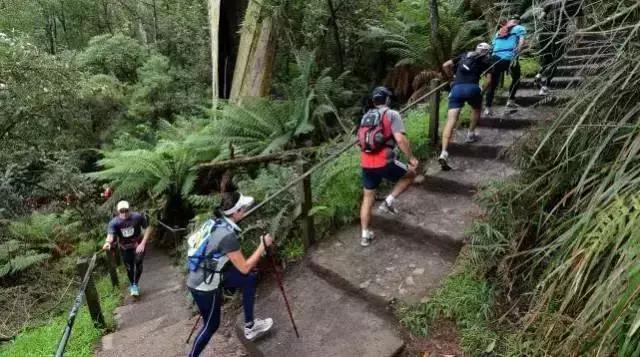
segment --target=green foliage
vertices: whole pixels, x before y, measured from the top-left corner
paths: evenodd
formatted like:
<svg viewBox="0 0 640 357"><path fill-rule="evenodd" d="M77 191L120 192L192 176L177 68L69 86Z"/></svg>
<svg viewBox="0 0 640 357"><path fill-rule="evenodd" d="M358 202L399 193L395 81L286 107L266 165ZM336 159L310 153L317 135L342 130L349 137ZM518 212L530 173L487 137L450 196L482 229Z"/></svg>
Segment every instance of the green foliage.
<svg viewBox="0 0 640 357"><path fill-rule="evenodd" d="M53 354L56 350L58 341L67 322L68 311L51 319L41 326L29 329L18 335L14 341L0 347L0 356L4 357L17 356L34 357ZM104 332L94 327L86 305L83 305L76 319L70 340L65 351L65 356L87 357L94 355L94 345ZM97 281L96 285L100 298L100 302L108 329L114 328L113 312L122 300L122 290L112 288L109 277L103 277ZM121 282L125 277L121 273Z"/></svg>
<svg viewBox="0 0 640 357"><path fill-rule="evenodd" d="M363 41L379 46L382 50L397 59L396 65L411 65L423 68L439 70L441 65L441 61L450 58L463 51L473 48L486 32L486 23L481 20L473 20L469 21L462 2L439 2L439 34L441 43L438 48L431 38L429 18L429 5L427 1L404 1L399 4L395 19L391 18L379 24L372 24L363 35ZM438 59L438 54L443 57Z"/></svg>
<svg viewBox="0 0 640 357"><path fill-rule="evenodd" d="M123 34L118 33L114 35L108 34L96 36L90 40L88 46L77 58L79 65L95 74L100 74L113 75L121 81L131 83L135 82L138 76L137 71L144 63L148 51L134 39Z"/></svg>
<svg viewBox="0 0 640 357"><path fill-rule="evenodd" d="M460 335L460 342L463 349L473 355L477 355L479 351L484 351L497 340L497 334L489 328L489 321L493 307L493 288L484 280L473 274L470 266L446 278L435 294L425 302L412 306L400 307L397 312L402 323L415 335L426 336L429 332L429 325L441 318L452 319L456 322Z"/></svg>
<svg viewBox="0 0 640 357"><path fill-rule="evenodd" d="M352 222L358 215L358 211L362 193L360 161L360 153L358 148L354 148L345 153L336 160L312 176L312 180L314 196L314 207L312 212L316 217L317 225L319 232L326 232L333 225L343 224Z"/></svg>
<svg viewBox="0 0 640 357"><path fill-rule="evenodd" d="M148 118L155 122L160 118L164 118L168 119L172 112L173 97L171 90L173 79L169 74L170 66L168 58L160 55L155 55L148 58L144 64L137 70L138 80L133 88L130 100L130 111L133 116L144 118Z"/></svg>

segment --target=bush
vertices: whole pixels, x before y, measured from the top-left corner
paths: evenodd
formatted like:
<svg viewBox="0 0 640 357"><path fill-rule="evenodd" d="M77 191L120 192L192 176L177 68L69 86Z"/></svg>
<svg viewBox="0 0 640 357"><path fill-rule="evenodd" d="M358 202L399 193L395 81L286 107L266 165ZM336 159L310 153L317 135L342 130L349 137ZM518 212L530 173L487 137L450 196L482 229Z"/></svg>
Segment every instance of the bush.
<svg viewBox="0 0 640 357"><path fill-rule="evenodd" d="M68 311L45 322L42 326L29 329L18 335L15 340L0 348L0 357L22 356L27 357L36 357L55 354L58 342L67 323ZM94 355L94 345L100 338L104 331L94 327L91 318L85 303L76 318L70 339L65 352L65 356L88 357ZM113 319L113 312L123 299L121 289L113 288L108 277L103 277L97 281L96 285L100 298L100 302L105 320L107 329L115 329L115 323ZM121 273L120 281L124 281L125 277Z"/></svg>
<svg viewBox="0 0 640 357"><path fill-rule="evenodd" d="M85 68L95 74L113 75L120 81L128 83L134 83L137 79L137 69L142 66L147 55L147 50L134 39L119 33L113 35L109 34L100 35L95 37L90 40L88 46L78 57L78 62L80 66Z"/></svg>

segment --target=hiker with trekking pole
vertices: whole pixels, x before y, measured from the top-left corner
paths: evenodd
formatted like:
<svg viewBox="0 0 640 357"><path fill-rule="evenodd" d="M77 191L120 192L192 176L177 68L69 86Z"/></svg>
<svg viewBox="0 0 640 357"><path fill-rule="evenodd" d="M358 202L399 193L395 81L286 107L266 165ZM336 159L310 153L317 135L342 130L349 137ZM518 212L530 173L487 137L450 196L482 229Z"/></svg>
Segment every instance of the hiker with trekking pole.
<svg viewBox="0 0 640 357"><path fill-rule="evenodd" d="M102 250L111 250L116 244L120 250L122 259L126 269L128 278L130 283L129 290L131 296L135 298L140 296L139 282L143 269L143 262L147 244L152 231L148 226L147 220L145 216L137 212L131 212L129 202L125 201L121 201L117 203L117 214L108 224L106 241Z"/></svg>
<svg viewBox="0 0 640 357"><path fill-rule="evenodd" d="M220 323L224 289L242 289L242 301L245 319L244 335L247 340L254 340L269 331L273 325L272 318L260 319L254 318L254 305L257 279L257 275L254 270L262 256L266 254L275 239L269 234L263 235L258 246L249 258L245 258L241 250L238 234L241 230L237 223L247 215L254 202L253 198L235 191L222 193L222 203L214 211L214 218L208 220L188 238L188 271L187 285L200 312L203 325L196 336L189 357L195 357L200 355L218 328Z"/></svg>

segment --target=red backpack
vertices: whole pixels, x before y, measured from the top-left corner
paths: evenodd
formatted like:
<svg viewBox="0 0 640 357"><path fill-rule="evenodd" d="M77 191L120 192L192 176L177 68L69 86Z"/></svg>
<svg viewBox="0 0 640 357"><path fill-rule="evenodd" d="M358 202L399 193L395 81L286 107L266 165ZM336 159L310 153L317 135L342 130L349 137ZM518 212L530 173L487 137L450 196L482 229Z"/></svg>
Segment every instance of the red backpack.
<svg viewBox="0 0 640 357"><path fill-rule="evenodd" d="M388 110L388 109L381 114L378 109L373 109L364 114L357 132L358 143L362 151L366 153L376 153L387 147L387 143L392 137L391 133L386 133L384 126L384 118Z"/></svg>

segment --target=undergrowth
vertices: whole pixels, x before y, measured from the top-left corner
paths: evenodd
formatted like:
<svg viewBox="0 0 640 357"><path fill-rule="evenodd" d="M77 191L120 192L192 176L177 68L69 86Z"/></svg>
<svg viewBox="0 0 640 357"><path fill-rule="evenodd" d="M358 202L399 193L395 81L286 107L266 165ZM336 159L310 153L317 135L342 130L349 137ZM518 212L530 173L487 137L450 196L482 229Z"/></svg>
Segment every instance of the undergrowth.
<svg viewBox="0 0 640 357"><path fill-rule="evenodd" d="M106 325L105 329L99 329L94 326L85 303L84 303L78 314L68 343L65 352L65 356L74 357L86 357L93 356L95 343L99 340L105 330L112 330L116 327L113 317L113 312L120 303L123 297L121 288L113 288L107 275L97 280L96 285L100 298L101 306ZM53 355L67 323L68 311L43 322L41 326L28 329L18 335L12 342L0 347L0 357L12 357L16 356L27 357L36 357ZM125 274L119 273L120 281L124 282L126 278Z"/></svg>

